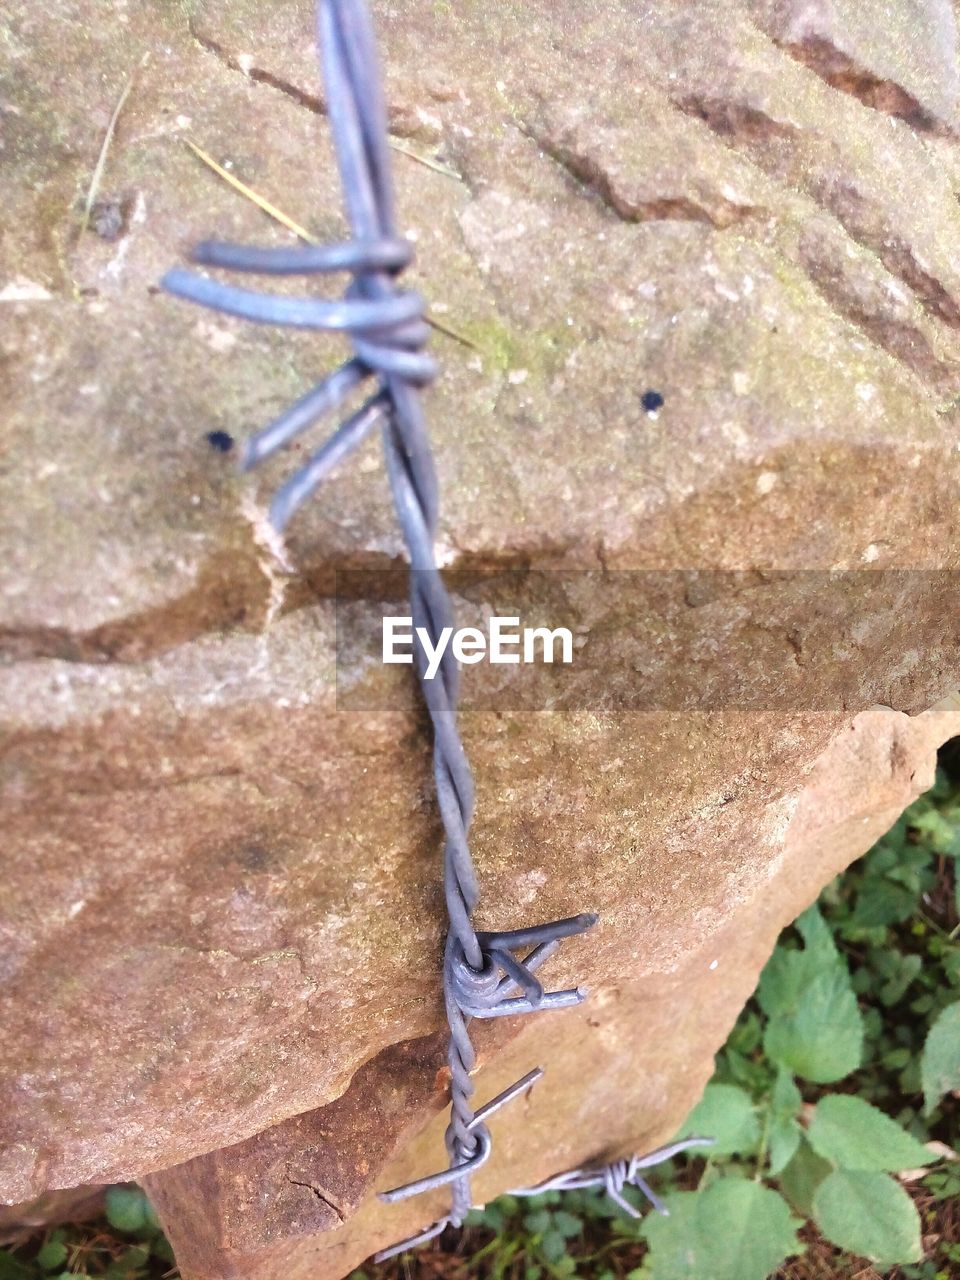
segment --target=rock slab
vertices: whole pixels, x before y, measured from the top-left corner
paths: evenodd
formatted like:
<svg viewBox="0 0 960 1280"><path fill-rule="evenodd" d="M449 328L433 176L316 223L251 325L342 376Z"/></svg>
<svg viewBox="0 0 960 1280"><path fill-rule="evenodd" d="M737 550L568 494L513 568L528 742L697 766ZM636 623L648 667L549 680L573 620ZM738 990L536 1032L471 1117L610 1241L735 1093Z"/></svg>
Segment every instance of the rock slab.
<svg viewBox="0 0 960 1280"><path fill-rule="evenodd" d="M580 628L571 679L531 706L476 681L462 724L479 785L474 847L489 928L595 908L603 925L552 962L552 981L583 980L595 995L579 1012L482 1030L481 1097L541 1058L549 1072L522 1121L502 1117L483 1194L604 1152L652 1144L678 1126L780 928L918 792L954 711L932 710L955 686L960 297L955 30L950 8L932 0L863 5L557 3L425 5L374 4L384 52L402 228L417 246L416 282L430 302L444 375L427 399L444 499L440 546L463 617L483 609L478 573L535 616L539 570L555 575ZM241 479L207 433L241 435L267 420L341 358L336 341L272 332L191 311L156 290L162 272L205 235L284 244L288 235L199 161L190 140L320 238L344 234L306 3L199 0L162 8L57 0L6 19L1 109L6 184L0 258L4 462L0 472L0 775L6 854L0 909L3 1024L19 1029L0 1046L0 1197L11 1203L81 1184L147 1178L188 1277L333 1275L429 1214L424 1204L380 1216L370 1190L434 1165L443 1096L438 845L426 728L405 673L336 646L346 580L361 633L403 599L402 552L375 446L343 467L278 548L265 526L266 501L290 460L255 480ZM888 574L883 598L827 626L810 573L860 592L869 573ZM129 84L85 226L83 211L110 118ZM825 797L824 762L860 743ZM808 676L843 669L837 688Z"/></svg>

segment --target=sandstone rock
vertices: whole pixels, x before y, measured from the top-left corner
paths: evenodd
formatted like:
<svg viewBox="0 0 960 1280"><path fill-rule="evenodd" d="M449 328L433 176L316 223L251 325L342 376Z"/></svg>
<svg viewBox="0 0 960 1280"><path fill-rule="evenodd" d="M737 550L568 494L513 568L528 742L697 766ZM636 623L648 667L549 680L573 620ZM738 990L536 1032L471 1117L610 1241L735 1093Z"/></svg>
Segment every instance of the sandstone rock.
<svg viewBox="0 0 960 1280"><path fill-rule="evenodd" d="M737 885L733 902L704 904L687 924L682 952L654 973L642 961L647 948L642 925L623 953L623 968L606 974L585 1005L566 1014L528 1021L518 1037L482 1068L481 1080L492 1095L540 1060L549 1068L518 1115L505 1111L495 1126L496 1162L477 1177L477 1195L491 1197L511 1185L529 1185L564 1167L650 1148L673 1135L678 1117L692 1106L712 1068L712 1057L753 988L781 928L810 904L812 884L825 884L892 824L905 805L931 783L934 745L960 728L960 700L954 699L914 719L881 707L861 714L835 736L788 803L769 806L760 828L769 860L763 879ZM443 1093L425 1068L441 1062L441 1043L427 1041L388 1051L362 1068L341 1100L233 1146L147 1178L147 1186L175 1245L179 1263L189 1277L251 1276L338 1277L445 1208L438 1194L432 1204L385 1206L364 1194L374 1152L381 1187L397 1185L435 1166L446 1116L439 1116L411 1142L411 1116L443 1106ZM729 830L717 839L715 814L702 814L689 839L714 851L732 836Z"/></svg>
<svg viewBox="0 0 960 1280"><path fill-rule="evenodd" d="M483 1029L481 1095L542 1056L549 1073L522 1124L503 1115L483 1194L607 1149L649 1144L677 1127L780 928L915 795L953 712L922 713L956 685L955 591L960 262L953 25L937 4L907 41L876 40L848 9L605 1L592 7L537 0L529 5L375 5L396 136L458 178L396 153L400 222L419 248L416 276L436 319L468 340L435 338L445 373L427 401L444 495L441 547L466 616L484 605L480 570L533 610L545 568L585 630L571 685L551 684L549 710L468 677L464 733L479 781L475 849L490 927L593 907L603 915L597 937L568 945L550 977L583 979L597 994L580 1012ZM199 0L174 8L55 2L9 19L3 110L8 188L0 242L6 418L0 479L6 873L0 907L4 1023L0 1198L21 1202L50 1188L147 1176L189 1276L335 1274L428 1211L375 1209L370 1188L435 1164L442 1091L438 956L442 930L428 736L405 674L335 646L338 619L368 639L385 601L402 601L401 549L375 448L344 466L291 531L282 560L264 527L266 498L289 461L250 481L205 440L213 428L239 435L266 420L339 358L338 344L207 317L157 293L161 272L206 234L282 243L287 235L206 169L184 143L192 139L319 236L343 234L307 5ZM862 590L863 570L895 572L878 607L820 612L811 569ZM79 236L80 214L109 117L132 74L97 197L112 212ZM843 76L797 52L826 40L847 59ZM887 4L901 31L918 5ZM357 598L337 611L338 572ZM655 416L641 405L648 388L665 397Z"/></svg>
<svg viewBox="0 0 960 1280"><path fill-rule="evenodd" d="M917 3L899 4L878 0L757 0L749 5L772 36L786 50L817 72L832 86L855 95L867 105L909 121L915 128L955 132L958 88L955 12L948 0L921 0Z"/></svg>

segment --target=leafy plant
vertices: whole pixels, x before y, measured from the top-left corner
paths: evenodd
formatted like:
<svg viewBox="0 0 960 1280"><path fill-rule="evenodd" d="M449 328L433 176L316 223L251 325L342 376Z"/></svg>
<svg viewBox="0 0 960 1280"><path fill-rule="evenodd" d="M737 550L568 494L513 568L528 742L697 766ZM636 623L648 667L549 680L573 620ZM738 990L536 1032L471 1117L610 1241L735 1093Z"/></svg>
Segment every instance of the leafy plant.
<svg viewBox="0 0 960 1280"><path fill-rule="evenodd" d="M754 1097L740 1086L719 1082L708 1084L704 1096L683 1127L683 1132L720 1132L716 1154L755 1154L753 1187L781 1177L778 1189L767 1189L768 1205L779 1202L782 1216L789 1215L788 1206L813 1220L822 1235L837 1246L881 1264L912 1263L920 1259L920 1220L911 1198L888 1174L932 1163L935 1158L924 1145L871 1103L851 1095L825 1094L813 1107L804 1106L801 1092L790 1073L798 1061L793 1037L763 1035L763 1044L776 1074ZM813 1012L803 1015L807 1003L824 1009L827 1021L835 1009L848 1004L850 977L815 907L797 922L806 949L774 953L758 990L769 1019L766 1027L813 1020ZM741 1228L710 1235L714 1268L736 1260L740 1280L761 1280L796 1249L796 1241L764 1229L764 1240L777 1239L782 1251L771 1263L761 1255L745 1256ZM849 1034L840 1048L806 1048L799 1059L809 1080L829 1078L855 1041ZM681 1250L687 1222L671 1217L651 1235L650 1275L657 1277L657 1243ZM729 1135L752 1132L744 1117L754 1111L754 1131L763 1135L755 1144ZM694 1196L691 1215L708 1212L697 1207L708 1195Z"/></svg>
<svg viewBox="0 0 960 1280"><path fill-rule="evenodd" d="M682 1130L720 1134L715 1154L721 1177L742 1175L742 1169L724 1165L723 1156L754 1156L753 1177L816 1226L820 1235L840 1248L884 1267L921 1261L921 1221L913 1200L893 1175L935 1164L940 1158L925 1140L953 1132L957 1108L950 1092L960 1089L960 959L956 859L960 854L960 791L942 774L931 792L919 800L860 862L839 878L781 939L762 974L755 998L744 1012L718 1060L716 1076ZM948 1165L926 1178L927 1190L943 1199L960 1184L957 1166ZM758 1125L762 1136L755 1148L745 1139ZM736 1235L731 1243L715 1243L715 1252L740 1247ZM656 1250L651 1239L651 1276L656 1274ZM742 1269L744 1280L767 1273ZM659 1239L678 1227L658 1228Z"/></svg>
<svg viewBox="0 0 960 1280"><path fill-rule="evenodd" d="M670 1216L649 1215L644 1221L644 1234L650 1246L649 1256L635 1276L647 1280L689 1280L693 1277L709 1277L713 1280L749 1280L766 1277L786 1256L800 1251L796 1232L802 1221L793 1215L781 1196L758 1182L736 1177L723 1177L700 1192L676 1192L665 1198Z"/></svg>
<svg viewBox="0 0 960 1280"><path fill-rule="evenodd" d="M176 1274L172 1252L146 1196L139 1187L125 1185L108 1188L105 1198L105 1216L103 1220L53 1228L13 1249L0 1249L0 1280L159 1280Z"/></svg>
<svg viewBox="0 0 960 1280"><path fill-rule="evenodd" d="M525 1275L532 1280L544 1273L556 1277L568 1277L574 1275L576 1268L575 1260L568 1251L568 1242L580 1236L583 1230L583 1218L571 1210L574 1206L563 1204L560 1192L550 1192L521 1201L506 1195L484 1210L471 1212L469 1224L491 1228L502 1237L511 1216L516 1215L519 1219L520 1230L513 1233L510 1245L493 1256L491 1275L500 1280L518 1252L525 1258Z"/></svg>
<svg viewBox="0 0 960 1280"><path fill-rule="evenodd" d="M960 1090L960 1000L942 1010L932 1026L926 1040L921 1061L921 1078L927 1114L934 1112L942 1097L950 1091Z"/></svg>

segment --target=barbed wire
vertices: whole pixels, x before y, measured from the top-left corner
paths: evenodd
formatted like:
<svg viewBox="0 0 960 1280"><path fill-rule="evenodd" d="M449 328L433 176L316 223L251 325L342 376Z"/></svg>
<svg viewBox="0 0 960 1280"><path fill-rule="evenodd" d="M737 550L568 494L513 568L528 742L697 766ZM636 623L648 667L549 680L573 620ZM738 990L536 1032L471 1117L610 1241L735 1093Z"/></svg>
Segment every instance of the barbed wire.
<svg viewBox="0 0 960 1280"><path fill-rule="evenodd" d="M534 1197L553 1190L561 1191L590 1188L601 1188L631 1217L640 1218L641 1214L622 1194L625 1186L632 1185L638 1188L655 1211L663 1216L669 1216L669 1209L640 1174L640 1170L654 1167L692 1149L713 1146L716 1139L692 1136L663 1146L642 1156L636 1155L597 1166L583 1166L552 1176L529 1188L513 1189L506 1194L518 1197Z"/></svg>
<svg viewBox="0 0 960 1280"><path fill-rule="evenodd" d="M318 0L318 34L329 114L352 239L324 247L260 248L206 241L193 250L192 261L205 267L276 276L348 273L353 277L341 300L273 295L241 288L181 269L170 270L161 282L170 293L217 311L261 323L346 334L354 355L249 440L241 456L244 470L260 464L327 415L341 409L366 382L375 388L278 490L270 505L270 520L279 532L334 468L379 425L393 501L409 557L415 667L432 726L435 791L444 832L443 887L449 926L443 960L443 993L449 1032L450 1118L445 1137L447 1169L380 1195L389 1203L449 1184L451 1211L418 1235L376 1255L380 1260L434 1237L447 1225L460 1226L472 1205L470 1175L488 1159L493 1144L485 1118L530 1087L543 1072L537 1067L478 1110L472 1104L475 1052L469 1034L470 1020L525 1014L577 1005L586 995L580 987L546 992L536 973L565 939L586 932L598 918L591 912L526 928L502 931L477 930L473 923L479 889L467 839L474 806L474 781L457 723L459 665L448 647L443 652L436 678L427 679L427 654L416 630L421 627L434 646L454 614L436 562L434 545L438 519L438 484L419 392L436 377L436 364L424 349L429 334L422 297L396 284L413 253L396 231L386 116L372 26L365 0ZM633 1178L619 1172L603 1175L612 1194Z"/></svg>

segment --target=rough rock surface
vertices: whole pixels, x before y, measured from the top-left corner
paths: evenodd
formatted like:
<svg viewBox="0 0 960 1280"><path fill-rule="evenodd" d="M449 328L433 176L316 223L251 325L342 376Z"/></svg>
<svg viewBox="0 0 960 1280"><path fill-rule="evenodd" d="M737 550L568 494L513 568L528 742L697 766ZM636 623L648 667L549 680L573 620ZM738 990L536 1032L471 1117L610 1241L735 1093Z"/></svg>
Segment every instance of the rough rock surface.
<svg viewBox="0 0 960 1280"><path fill-rule="evenodd" d="M666 1141L695 1101L712 1067L712 1056L749 994L782 926L809 905L812 884L826 883L889 827L907 803L932 782L934 745L960 728L960 699L913 719L881 707L860 714L830 743L789 805L771 806L784 819L780 831L765 831L769 875L725 906L703 906L684 933L684 951L667 966L647 967L642 927L617 972L608 971L588 1002L560 1021L529 1019L516 1040L482 1062L481 1084L492 1095L539 1061L549 1072L519 1110L505 1111L493 1125L496 1158L475 1179L481 1199L595 1157L613 1158ZM360 1069L342 1099L231 1147L147 1178L146 1185L172 1237L183 1272L190 1277L266 1276L305 1280L343 1275L370 1254L444 1211L442 1194L417 1206L385 1206L366 1194L371 1168L381 1168L376 1185L396 1186L435 1167L446 1115L422 1129L423 1110L439 1111L444 1101L429 1067L440 1061L440 1042L429 1039L388 1051ZM718 842L706 821L699 836L713 849Z"/></svg>
<svg viewBox="0 0 960 1280"><path fill-rule="evenodd" d="M541 1056L549 1071L522 1124L504 1114L482 1192L669 1134L693 1099L778 930L915 795L953 712L921 716L957 683L955 571L960 407L960 176L954 14L941 0L814 3L531 0L523 3L377 3L395 140L445 171L395 155L401 224L418 245L417 279L437 320L467 339L435 338L445 373L428 400L444 496L441 547L450 571L560 569L583 630L576 696L539 710L474 699L463 720L480 792L474 843L489 926L596 908L604 919L594 938L569 944L550 972L596 989L583 1011L483 1029L481 1097ZM347 654L336 679L336 570L354 570L360 620L393 593L401 551L375 446L343 468L291 531L282 560L264 527L265 499L290 462L243 481L204 437L258 426L339 358L338 344L212 318L158 294L156 280L192 241L212 233L281 244L287 236L196 159L190 138L320 237L343 234L307 3L198 0L158 7L60 0L3 19L4 220L0 233L4 406L0 550L5 864L0 907L3 1024L19 1029L0 1046L0 1199L22 1201L52 1188L149 1175L190 1278L237 1265L260 1277L333 1274L427 1214L419 1203L385 1216L364 1196L404 1171L434 1167L442 1092L437 960L442 928L427 734L404 673ZM882 607L855 609L825 644L815 591L769 606L778 570L848 572L885 570L898 571ZM105 129L131 75L86 231L81 216ZM577 597L575 570L632 586L621 608L594 585ZM674 645L685 609L703 619L706 641ZM737 576L615 577L637 570L744 571ZM820 674L842 666L841 687L802 686L811 660ZM655 416L641 407L648 388L665 397Z"/></svg>

